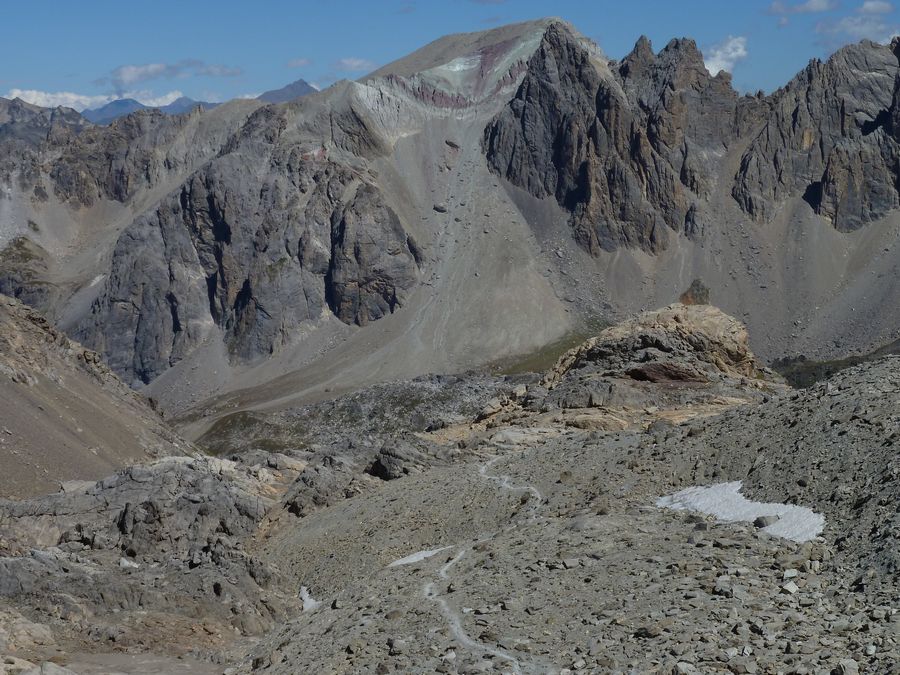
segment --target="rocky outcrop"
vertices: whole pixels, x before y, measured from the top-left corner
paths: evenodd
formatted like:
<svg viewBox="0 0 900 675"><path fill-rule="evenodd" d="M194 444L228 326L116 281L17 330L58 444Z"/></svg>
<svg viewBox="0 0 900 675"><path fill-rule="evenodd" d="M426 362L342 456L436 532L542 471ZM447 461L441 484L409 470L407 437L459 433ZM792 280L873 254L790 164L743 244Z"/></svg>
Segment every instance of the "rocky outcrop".
<svg viewBox="0 0 900 675"><path fill-rule="evenodd" d="M49 307L56 298L56 289L54 285L45 281L47 277L49 256L47 251L26 236L20 236L13 239L0 250L0 293L20 300L25 303L42 311Z"/></svg>
<svg viewBox="0 0 900 675"><path fill-rule="evenodd" d="M106 127L92 127L78 137L77 141L65 148L50 170L50 177L57 197L75 206L92 207L98 200L107 199L123 202L135 193L139 187L151 187L158 183L164 172L178 170L176 157L166 153L179 132L188 122L188 116L169 116L155 109L121 118Z"/></svg>
<svg viewBox="0 0 900 675"><path fill-rule="evenodd" d="M526 401L526 407L538 410L546 408L632 407L697 404L705 399L730 397L735 400L751 395L762 395L783 389L781 378L758 362L749 347L747 331L743 325L714 306L674 304L660 310L647 312L609 328L563 355L542 381L542 395L538 401Z"/></svg>
<svg viewBox="0 0 900 675"><path fill-rule="evenodd" d="M411 235L406 233L397 215L385 203L378 189L365 183L359 187L353 199L339 212L332 213L331 260L325 279L326 298L332 311L342 321L362 325L385 316L401 306L406 292L413 287L417 279L417 266L421 261L421 253Z"/></svg>
<svg viewBox="0 0 900 675"><path fill-rule="evenodd" d="M38 188L40 173L40 151L44 146L63 145L70 142L91 125L74 110L62 107L52 109L35 106L18 99L11 100L0 98L0 184L9 185L14 178L22 189ZM34 194L37 199L45 198L44 188L40 187Z"/></svg>
<svg viewBox="0 0 900 675"><path fill-rule="evenodd" d="M708 197L715 179L710 159L730 143L754 100L739 102L726 73L712 78L704 67L702 56L692 40L673 40L656 56L644 37L621 63L607 65L562 24L555 24L546 30L543 42L531 60L517 95L485 129L484 146L490 167L511 182L538 197L552 196L570 213L576 239L590 252L630 245L654 252L666 247L670 230L696 236L702 232L703 199Z"/></svg>
<svg viewBox="0 0 900 675"><path fill-rule="evenodd" d="M545 378L544 386L554 386L577 370L587 368L608 373L626 374L636 380L653 379L651 364L669 363L671 368L690 375L689 380L709 381L722 376L737 378L746 377L780 379L758 362L750 349L746 328L739 322L712 305L692 305L674 304L660 310L644 313L601 332L598 336L567 352ZM667 369L656 367L661 372Z"/></svg>
<svg viewBox="0 0 900 675"><path fill-rule="evenodd" d="M65 108L45 109L16 100L0 99L0 143L14 160L0 164L0 177L8 180L13 170L17 172L21 189L32 192L32 199L45 203L51 193L74 210L88 208L109 201L125 203L140 193L186 173L215 155L246 116L260 104L244 101L228 104L230 110L217 115L202 117L199 107L184 115L169 115L158 109L148 109L116 119L107 126L95 126L73 110Z"/></svg>
<svg viewBox="0 0 900 675"><path fill-rule="evenodd" d="M123 232L114 251L109 279L77 334L83 341L106 354L112 367L126 378L149 382L194 349L215 327L221 330L232 357L247 360L273 353L290 340L302 322L316 321L329 310L345 323L365 324L399 308L418 278L417 247L377 188L348 167L325 159L282 137L287 124L284 112L264 111L268 124L254 116L221 155L193 175L152 212L138 219Z"/></svg>
<svg viewBox="0 0 900 675"><path fill-rule="evenodd" d="M12 100L0 98L0 142L17 141L23 144L37 146L46 141L63 141L72 134L90 126L88 122L73 109L64 107L50 108L42 108L17 99Z"/></svg>
<svg viewBox="0 0 900 675"><path fill-rule="evenodd" d="M297 472L244 467L225 460L182 457L131 467L94 484L32 501L0 502L0 602L12 602L50 620L63 616L62 632L78 632L89 642L112 642L137 646L170 631L153 620L144 626L141 617L148 613L168 615L166 624L172 627L168 640L190 644L190 629L185 625L199 620L208 621L213 633L259 634L284 617L292 601L268 590L276 584L277 573L246 550L245 544L287 483L297 476ZM30 556L29 548L43 549Z"/></svg>
<svg viewBox="0 0 900 675"><path fill-rule="evenodd" d="M774 217L780 203L791 197L802 196L821 215L826 216L838 230L852 230L880 217L899 206L896 185L898 148L890 127L893 93L898 72L897 56L890 48L867 41L840 49L825 62L814 60L785 87L771 96L772 109L760 131L743 155L732 193L739 206L754 219L764 221Z"/></svg>
<svg viewBox="0 0 900 675"><path fill-rule="evenodd" d="M688 288L679 298L680 303L686 305L705 305L710 304L710 289L703 283L702 279L697 278L693 280Z"/></svg>

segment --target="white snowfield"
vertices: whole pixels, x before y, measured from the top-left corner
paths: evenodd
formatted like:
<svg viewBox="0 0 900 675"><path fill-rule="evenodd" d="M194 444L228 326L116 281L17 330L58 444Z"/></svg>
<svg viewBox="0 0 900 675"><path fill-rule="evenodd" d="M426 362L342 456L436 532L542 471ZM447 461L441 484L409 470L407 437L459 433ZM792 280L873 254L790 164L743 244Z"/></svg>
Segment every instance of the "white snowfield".
<svg viewBox="0 0 900 675"><path fill-rule="evenodd" d="M316 610L321 605L321 601L316 601L310 594L308 589L306 586L302 586L299 593L299 596L303 604L302 606L303 612L308 612Z"/></svg>
<svg viewBox="0 0 900 675"><path fill-rule="evenodd" d="M761 516L778 516L780 520L762 529L769 534L796 542L804 542L814 539L821 534L825 525L825 517L806 507L776 503L761 503L748 500L740 493L742 481L736 481L708 486L691 487L671 495L659 498L656 502L657 507L678 510L689 510L711 515L724 522L752 521Z"/></svg>
<svg viewBox="0 0 900 675"><path fill-rule="evenodd" d="M452 548L452 546L446 546L438 549L426 550L420 551L394 561L387 566L389 567L393 567L416 563L433 556L442 551Z"/></svg>

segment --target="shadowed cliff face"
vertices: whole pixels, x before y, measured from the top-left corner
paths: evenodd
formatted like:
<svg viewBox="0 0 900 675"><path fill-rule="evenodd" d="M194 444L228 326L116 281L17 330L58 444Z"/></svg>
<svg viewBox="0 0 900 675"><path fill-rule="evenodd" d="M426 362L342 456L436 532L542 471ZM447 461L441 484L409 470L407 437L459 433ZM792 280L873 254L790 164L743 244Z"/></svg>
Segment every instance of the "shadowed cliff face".
<svg viewBox="0 0 900 675"><path fill-rule="evenodd" d="M898 148L896 136L892 136L890 120L896 115L895 85L898 69L895 43L894 49L865 41L841 49L826 62L813 61L785 87L770 97L772 108L762 129L743 155L732 193L739 206L754 219L765 221L776 215L779 201L801 194L819 214L828 218L837 229L844 231L856 229L898 207L896 183Z"/></svg>
<svg viewBox="0 0 900 675"><path fill-rule="evenodd" d="M276 351L304 321L313 321L329 310L343 322L363 325L397 309L418 278L414 244L376 187L363 181L348 168L327 160L305 158L296 146L253 139L239 144L198 172L156 209L127 228L114 251L109 282L78 331L82 340L103 349L116 371L149 382L197 346L214 326L221 330L232 357L250 359Z"/></svg>
<svg viewBox="0 0 900 675"><path fill-rule="evenodd" d="M657 56L643 37L623 61L606 72L579 40L559 26L548 30L514 99L485 130L485 151L492 168L513 183L539 197L552 196L571 213L575 238L591 252L628 245L651 251L665 249L672 230L698 236L702 229L698 215L715 179L704 155L720 152L730 143L739 125L738 113L759 104L738 101L727 76L710 77L693 40L674 40Z"/></svg>

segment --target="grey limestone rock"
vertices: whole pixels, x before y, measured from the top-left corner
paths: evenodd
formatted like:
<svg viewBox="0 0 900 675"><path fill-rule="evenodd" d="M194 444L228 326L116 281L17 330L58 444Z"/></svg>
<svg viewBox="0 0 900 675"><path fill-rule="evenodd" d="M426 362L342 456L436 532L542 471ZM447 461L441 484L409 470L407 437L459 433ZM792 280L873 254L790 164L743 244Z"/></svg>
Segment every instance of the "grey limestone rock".
<svg viewBox="0 0 900 675"><path fill-rule="evenodd" d="M780 201L801 195L819 213L829 218L838 230L855 229L897 207L896 174L897 143L890 131L898 66L897 57L891 48L868 41L842 48L825 62L814 60L788 84L770 97L771 110L758 134L743 154L732 192L740 207L753 218L764 221L773 218Z"/></svg>

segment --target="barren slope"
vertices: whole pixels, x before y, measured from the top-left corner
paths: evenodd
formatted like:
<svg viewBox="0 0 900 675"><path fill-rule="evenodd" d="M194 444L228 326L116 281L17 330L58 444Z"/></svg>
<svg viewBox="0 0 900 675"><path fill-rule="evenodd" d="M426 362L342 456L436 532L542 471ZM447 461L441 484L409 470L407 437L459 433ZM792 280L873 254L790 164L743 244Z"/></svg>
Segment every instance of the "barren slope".
<svg viewBox="0 0 900 675"><path fill-rule="evenodd" d="M0 295L0 453L3 469L0 479L0 497L24 497L56 491L62 482L99 479L120 467L156 457L187 452L188 446L169 430L148 403L119 380L100 360L99 355L69 340L37 312L8 297Z"/></svg>

